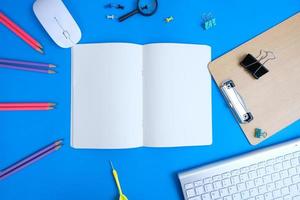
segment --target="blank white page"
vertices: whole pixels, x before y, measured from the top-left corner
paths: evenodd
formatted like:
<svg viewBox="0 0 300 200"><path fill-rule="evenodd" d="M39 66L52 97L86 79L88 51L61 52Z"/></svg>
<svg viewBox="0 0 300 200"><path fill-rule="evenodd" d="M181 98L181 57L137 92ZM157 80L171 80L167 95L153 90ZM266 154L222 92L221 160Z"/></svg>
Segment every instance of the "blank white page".
<svg viewBox="0 0 300 200"><path fill-rule="evenodd" d="M208 145L212 143L212 126L211 103L211 78L207 66L211 58L211 50L209 46L203 45L175 44L156 44L144 45L144 73L144 145L156 147L181 146L204 145Z"/></svg>
<svg viewBox="0 0 300 200"><path fill-rule="evenodd" d="M129 148L143 146L142 113L143 94L142 89L142 46L133 44L121 43L106 43L104 44L88 44L78 45L72 48L72 132L71 145L76 148L103 148L107 149L114 148Z"/></svg>

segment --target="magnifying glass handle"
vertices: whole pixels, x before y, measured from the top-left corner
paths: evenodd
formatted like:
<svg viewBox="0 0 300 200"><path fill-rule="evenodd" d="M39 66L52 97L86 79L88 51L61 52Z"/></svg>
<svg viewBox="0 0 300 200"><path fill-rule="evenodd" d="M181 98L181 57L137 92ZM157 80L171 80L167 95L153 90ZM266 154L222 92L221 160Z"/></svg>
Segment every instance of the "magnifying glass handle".
<svg viewBox="0 0 300 200"><path fill-rule="evenodd" d="M118 19L119 21L120 22L121 22L134 15L138 13L139 13L139 9L135 9L137 10L134 10L122 16Z"/></svg>

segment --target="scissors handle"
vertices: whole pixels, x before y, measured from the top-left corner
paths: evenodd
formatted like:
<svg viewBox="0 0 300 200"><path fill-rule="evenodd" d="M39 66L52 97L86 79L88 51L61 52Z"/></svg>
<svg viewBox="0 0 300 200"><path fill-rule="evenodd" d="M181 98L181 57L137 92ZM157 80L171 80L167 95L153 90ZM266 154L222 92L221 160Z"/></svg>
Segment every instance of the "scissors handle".
<svg viewBox="0 0 300 200"><path fill-rule="evenodd" d="M122 16L118 19L119 21L120 22L121 22L134 15L138 13L139 13L139 9L136 9Z"/></svg>

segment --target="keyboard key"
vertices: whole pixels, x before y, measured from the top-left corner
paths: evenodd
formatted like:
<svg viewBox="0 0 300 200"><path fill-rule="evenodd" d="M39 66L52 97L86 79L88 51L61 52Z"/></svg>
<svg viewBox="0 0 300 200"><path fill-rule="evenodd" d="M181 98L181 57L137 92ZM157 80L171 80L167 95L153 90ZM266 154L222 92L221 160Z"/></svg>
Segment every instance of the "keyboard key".
<svg viewBox="0 0 300 200"><path fill-rule="evenodd" d="M239 176L233 176L231 179L232 184L236 185L237 184L240 182Z"/></svg>
<svg viewBox="0 0 300 200"><path fill-rule="evenodd" d="M188 189L190 190L186 190L187 197L189 198L195 196L196 194L194 189Z"/></svg>
<svg viewBox="0 0 300 200"><path fill-rule="evenodd" d="M283 165L283 169L287 169L291 167L291 164L289 160L287 160L282 163Z"/></svg>
<svg viewBox="0 0 300 200"><path fill-rule="evenodd" d="M276 158L276 162L282 162L284 160L283 156L280 156Z"/></svg>
<svg viewBox="0 0 300 200"><path fill-rule="evenodd" d="M258 197L257 195L255 199L258 200L264 200L265 199L263 195L258 195Z"/></svg>
<svg viewBox="0 0 300 200"><path fill-rule="evenodd" d="M274 163L274 159L270 159L266 161L266 164L269 165L273 165Z"/></svg>
<svg viewBox="0 0 300 200"><path fill-rule="evenodd" d="M261 185L263 186L259 186L258 189L260 194L263 194L267 192L267 190L266 185Z"/></svg>
<svg viewBox="0 0 300 200"><path fill-rule="evenodd" d="M295 157L299 157L300 155L300 151L296 151L298 152L294 152L293 155Z"/></svg>
<svg viewBox="0 0 300 200"><path fill-rule="evenodd" d="M201 194L205 193L205 191L203 186L200 186L195 188L196 192L197 195L201 195Z"/></svg>
<svg viewBox="0 0 300 200"><path fill-rule="evenodd" d="M288 187L283 187L281 190L282 195L284 196L290 193Z"/></svg>
<svg viewBox="0 0 300 200"><path fill-rule="evenodd" d="M245 183L239 183L241 184L237 184L238 191L241 191L239 192L246 190L246 187Z"/></svg>
<svg viewBox="0 0 300 200"><path fill-rule="evenodd" d="M258 189L256 188L252 188L253 189L250 189L249 193L251 194L249 195L253 197L259 194L258 191Z"/></svg>
<svg viewBox="0 0 300 200"><path fill-rule="evenodd" d="M272 180L271 175L267 175L263 177L263 182L266 184L272 182Z"/></svg>
<svg viewBox="0 0 300 200"><path fill-rule="evenodd" d="M230 176L231 176L229 172L224 173L222 175L222 179L230 178Z"/></svg>
<svg viewBox="0 0 300 200"><path fill-rule="evenodd" d="M293 200L300 200L300 195L293 197Z"/></svg>
<svg viewBox="0 0 300 200"><path fill-rule="evenodd" d="M211 184L207 184L205 185L204 186L205 192L211 192L213 189L213 185Z"/></svg>
<svg viewBox="0 0 300 200"><path fill-rule="evenodd" d="M258 176L263 176L267 173L266 172L265 168L259 168L257 171Z"/></svg>
<svg viewBox="0 0 300 200"><path fill-rule="evenodd" d="M297 174L296 170L297 169L293 167L293 168L288 169L289 176L293 176L293 175Z"/></svg>
<svg viewBox="0 0 300 200"><path fill-rule="evenodd" d="M290 193L292 194L296 194L298 191L297 187L294 183L294 185L289 186Z"/></svg>
<svg viewBox="0 0 300 200"><path fill-rule="evenodd" d="M213 186L215 190L217 190L221 188L222 188L222 182L221 181L217 181L213 183Z"/></svg>
<svg viewBox="0 0 300 200"><path fill-rule="evenodd" d="M222 198L223 197L229 195L229 192L227 188L223 188L220 190L220 194Z"/></svg>
<svg viewBox="0 0 300 200"><path fill-rule="evenodd" d="M253 170L248 173L250 179L254 179L257 178L257 174L256 171Z"/></svg>
<svg viewBox="0 0 300 200"><path fill-rule="evenodd" d="M255 185L258 186L263 185L263 179L262 178L258 178L254 180Z"/></svg>
<svg viewBox="0 0 300 200"><path fill-rule="evenodd" d="M222 180L222 176L220 175L215 175L217 176L213 176L213 180L214 182L220 180Z"/></svg>
<svg viewBox="0 0 300 200"><path fill-rule="evenodd" d="M193 183L187 183L189 184L185 184L184 189L185 187L185 191L186 190L190 189L194 187Z"/></svg>
<svg viewBox="0 0 300 200"><path fill-rule="evenodd" d="M242 191L241 193L242 199L246 199L250 197L249 191L245 190L247 191Z"/></svg>
<svg viewBox="0 0 300 200"><path fill-rule="evenodd" d="M254 164L250 166L249 168L250 172L252 170L256 170L258 168L257 164Z"/></svg>
<svg viewBox="0 0 300 200"><path fill-rule="evenodd" d="M273 173L274 171L274 169L272 165L268 165L266 168L266 173L269 174Z"/></svg>
<svg viewBox="0 0 300 200"><path fill-rule="evenodd" d="M299 165L299 159L297 158L293 158L292 160L291 158L291 163L292 167L294 167L298 165Z"/></svg>
<svg viewBox="0 0 300 200"><path fill-rule="evenodd" d="M274 170L277 171L281 171L283 169L282 164L283 163L276 163L274 166Z"/></svg>
<svg viewBox="0 0 300 200"><path fill-rule="evenodd" d="M245 173L244 173L240 175L240 181L242 182L246 182L248 179L248 175Z"/></svg>
<svg viewBox="0 0 300 200"><path fill-rule="evenodd" d="M225 195L224 200L233 200L232 197L233 196L226 196Z"/></svg>
<svg viewBox="0 0 300 200"><path fill-rule="evenodd" d="M235 193L237 194L233 194L232 196L234 200L241 200L242 199L240 193Z"/></svg>
<svg viewBox="0 0 300 200"><path fill-rule="evenodd" d="M222 180L223 187L229 187L231 184L231 182L229 178Z"/></svg>
<svg viewBox="0 0 300 200"><path fill-rule="evenodd" d="M273 198L277 198L281 196L281 191L279 190L274 190L273 193Z"/></svg>
<svg viewBox="0 0 300 200"><path fill-rule="evenodd" d="M247 173L249 171L249 167L244 167L240 169L241 173Z"/></svg>
<svg viewBox="0 0 300 200"><path fill-rule="evenodd" d="M287 186L291 185L292 183L292 181L290 177L288 177L283 180L284 181L284 185Z"/></svg>
<svg viewBox="0 0 300 200"><path fill-rule="evenodd" d="M195 182L194 183L195 187L202 186L203 184L203 180L199 180Z"/></svg>
<svg viewBox="0 0 300 200"><path fill-rule="evenodd" d="M273 200L273 196L271 192L268 192L264 194L265 200Z"/></svg>
<svg viewBox="0 0 300 200"><path fill-rule="evenodd" d="M292 177L292 182L295 183L296 183L300 182L300 175L295 175L293 176Z"/></svg>
<svg viewBox="0 0 300 200"><path fill-rule="evenodd" d="M283 199L286 200L292 200L292 197L290 195L286 195L286 197L285 195Z"/></svg>
<svg viewBox="0 0 300 200"><path fill-rule="evenodd" d="M265 161L262 161L258 163L258 168L261 168L265 166Z"/></svg>
<svg viewBox="0 0 300 200"><path fill-rule="evenodd" d="M211 195L212 199L216 199L220 197L220 195L219 191L215 191L211 192Z"/></svg>
<svg viewBox="0 0 300 200"><path fill-rule="evenodd" d="M253 188L255 185L254 186L254 181L252 180L248 181L246 183L246 188L249 189Z"/></svg>
<svg viewBox="0 0 300 200"><path fill-rule="evenodd" d="M293 154L291 152L290 154L286 154L284 157L285 160L289 160L293 158Z"/></svg>
<svg viewBox="0 0 300 200"><path fill-rule="evenodd" d="M234 184L232 187L231 185L228 189L228 190L230 194L234 194L234 193L238 192L237 188Z"/></svg>
<svg viewBox="0 0 300 200"><path fill-rule="evenodd" d="M275 185L272 181L271 183L268 183L267 186L267 190L270 192L274 190L275 189Z"/></svg>
<svg viewBox="0 0 300 200"><path fill-rule="evenodd" d="M232 171L231 172L231 176L236 176L240 174L240 171L238 170L234 170Z"/></svg>
<svg viewBox="0 0 300 200"><path fill-rule="evenodd" d="M272 175L272 180L275 181L279 180L280 178L280 176L278 172L274 173Z"/></svg>
<svg viewBox="0 0 300 200"><path fill-rule="evenodd" d="M210 177L206 178L203 180L204 185L205 184L212 183L212 178Z"/></svg>
<svg viewBox="0 0 300 200"><path fill-rule="evenodd" d="M211 197L209 193L204 194L202 196L202 200L211 200Z"/></svg>
<svg viewBox="0 0 300 200"><path fill-rule="evenodd" d="M275 182L275 185L276 189L279 189L283 187L284 186L283 181L284 180L279 180Z"/></svg>
<svg viewBox="0 0 300 200"><path fill-rule="evenodd" d="M286 170L282 170L284 171L280 171L280 175L282 179L283 177L283 179L289 176L288 173L288 171Z"/></svg>

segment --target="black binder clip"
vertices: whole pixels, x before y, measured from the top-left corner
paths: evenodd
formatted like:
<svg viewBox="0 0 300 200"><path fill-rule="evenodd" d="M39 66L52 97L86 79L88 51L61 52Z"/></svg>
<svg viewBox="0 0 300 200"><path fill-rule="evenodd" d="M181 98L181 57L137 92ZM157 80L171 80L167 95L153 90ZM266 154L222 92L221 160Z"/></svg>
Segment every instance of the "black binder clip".
<svg viewBox="0 0 300 200"><path fill-rule="evenodd" d="M252 56L251 54L247 54L243 60L240 63L244 68L252 74L254 78L258 79L265 74L269 72L269 70L264 66L269 60L273 60L276 58L272 51L268 51L260 50L260 54L256 57Z"/></svg>

